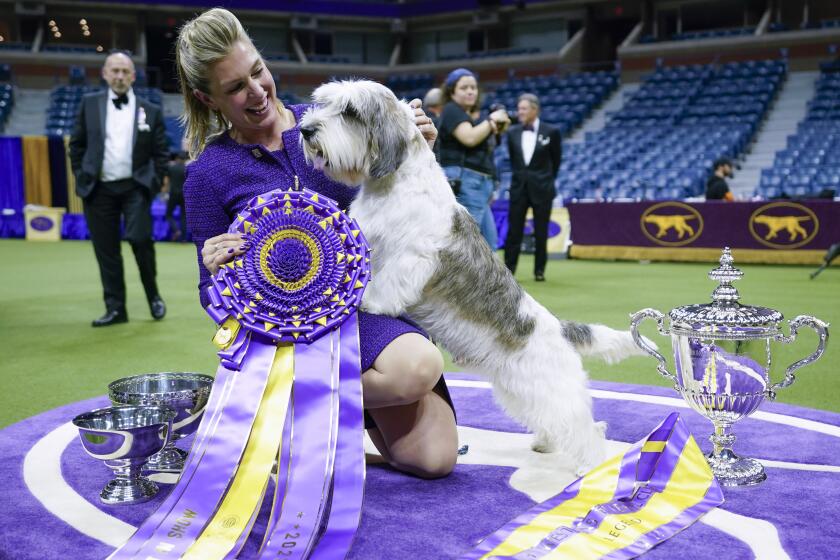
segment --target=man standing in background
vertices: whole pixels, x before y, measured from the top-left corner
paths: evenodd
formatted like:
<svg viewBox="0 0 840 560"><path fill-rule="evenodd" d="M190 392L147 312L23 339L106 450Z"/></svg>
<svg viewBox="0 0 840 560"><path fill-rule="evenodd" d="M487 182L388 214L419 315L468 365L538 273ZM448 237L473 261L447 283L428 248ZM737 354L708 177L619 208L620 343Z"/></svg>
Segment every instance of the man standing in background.
<svg viewBox="0 0 840 560"><path fill-rule="evenodd" d="M126 53L114 52L106 58L101 74L109 87L107 91L88 95L83 99L70 142L70 160L76 183L76 192L83 201L85 215L102 281L106 312L103 316L93 321L92 326L98 327L127 322L125 281L121 248L120 223L123 216L125 221L125 237L131 246L137 263L152 317L157 320L164 318L166 308L157 288L155 254L152 235L151 200L160 187L165 173L169 150L161 108L136 98L132 88L135 78L134 64Z"/></svg>
<svg viewBox="0 0 840 560"><path fill-rule="evenodd" d="M170 239L173 241L186 241L186 221L183 190L183 186L185 179L185 168L188 155L185 151L175 152L173 160L170 163L168 168L167 175L164 180L164 191L168 193L166 212L166 218L170 228ZM179 209L180 215L179 221L174 220L174 212L176 208Z"/></svg>
<svg viewBox="0 0 840 560"><path fill-rule="evenodd" d="M443 108L443 93L440 88L431 88L425 95L423 101L423 108L427 115L432 119L433 123L437 127Z"/></svg>
<svg viewBox="0 0 840 560"><path fill-rule="evenodd" d="M528 208L532 208L535 245L534 277L536 281L544 281L547 258L548 229L553 202L556 193L555 183L561 160L561 136L559 130L539 121L540 100L533 94L525 93L518 98L517 113L520 124L512 126L508 132L507 139L512 171L508 225L509 227L504 248L505 265L514 274L517 266Z"/></svg>
<svg viewBox="0 0 840 560"><path fill-rule="evenodd" d="M725 179L733 177L733 163L727 158L720 158L713 163L713 174L707 182L706 189L706 200L717 200L734 201L734 198Z"/></svg>

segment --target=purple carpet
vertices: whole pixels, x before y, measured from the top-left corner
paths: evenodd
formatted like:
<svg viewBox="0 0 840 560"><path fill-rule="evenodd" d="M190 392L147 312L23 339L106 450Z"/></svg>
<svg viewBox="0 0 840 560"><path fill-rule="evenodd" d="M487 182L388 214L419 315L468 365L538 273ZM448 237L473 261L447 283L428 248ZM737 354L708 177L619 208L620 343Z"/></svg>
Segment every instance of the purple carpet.
<svg viewBox="0 0 840 560"><path fill-rule="evenodd" d="M528 450L528 435L496 407L489 389L469 375L447 375L458 414L461 444L470 447L450 477L434 481L419 480L376 464L368 467L362 523L349 559L454 559L533 504L551 496L573 479L565 466ZM754 417L736 424L736 452L760 459L767 467L768 481L755 487L724 490L726 503L699 522L646 554L646 558L836 558L840 547L840 534L812 521L816 515L828 520L840 519L840 414L766 403ZM108 468L84 454L74 428L66 424L75 414L108 404L106 397L70 404L0 430L0 559L30 560L50 558L102 559L155 509L171 486L161 483L161 493L149 503L118 507L100 505L97 494L110 477ZM705 451L711 424L683 406L675 393L665 388L593 382L596 418L609 422L608 436L615 450L644 436L671 411L678 410ZM178 444L188 448L189 439Z"/></svg>

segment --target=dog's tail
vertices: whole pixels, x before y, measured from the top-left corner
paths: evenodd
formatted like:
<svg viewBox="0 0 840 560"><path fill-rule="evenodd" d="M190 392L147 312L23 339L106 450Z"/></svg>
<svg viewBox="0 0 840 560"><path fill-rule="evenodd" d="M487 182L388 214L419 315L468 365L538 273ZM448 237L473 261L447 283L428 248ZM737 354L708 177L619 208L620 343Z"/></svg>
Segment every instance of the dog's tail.
<svg viewBox="0 0 840 560"><path fill-rule="evenodd" d="M608 363L614 363L622 360L630 356L646 354L635 343L629 331L619 331L599 324L586 324L564 321L562 325L563 335L578 351L583 356L593 356L601 358ZM652 342L648 341L653 348L657 347Z"/></svg>

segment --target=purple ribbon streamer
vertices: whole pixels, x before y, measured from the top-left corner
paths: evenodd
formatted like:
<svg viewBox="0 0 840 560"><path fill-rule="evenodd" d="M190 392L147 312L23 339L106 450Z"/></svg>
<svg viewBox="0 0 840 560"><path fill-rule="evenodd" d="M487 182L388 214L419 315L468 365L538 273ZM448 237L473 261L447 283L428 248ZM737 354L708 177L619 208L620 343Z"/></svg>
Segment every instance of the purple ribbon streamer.
<svg viewBox="0 0 840 560"><path fill-rule="evenodd" d="M301 559L306 557L314 542L319 524L324 513L334 464L335 450L334 420L337 416L338 364L334 363L337 334L333 332L308 344L298 344L295 348L295 382L293 392L294 408L289 479L277 522L260 554L259 558L276 558Z"/></svg>
<svg viewBox="0 0 840 560"><path fill-rule="evenodd" d="M220 366L217 371L213 385L203 417L196 432L194 440L178 483L159 507L138 529L127 542L108 557L109 560L125 559L134 557L142 545L150 538L166 516L172 511L186 486L186 482L191 478L206 448L208 441L220 419L222 413L237 379L237 373L229 369Z"/></svg>
<svg viewBox="0 0 840 560"><path fill-rule="evenodd" d="M324 560L343 559L349 551L360 521L365 479L364 428L360 354L357 314L353 313L340 328L339 428L331 507L326 530L310 556L310 560Z"/></svg>
<svg viewBox="0 0 840 560"><path fill-rule="evenodd" d="M252 341L241 371L236 375L237 382L217 427L210 439L197 467L188 480L183 474L177 486L184 486L177 503L157 527L154 533L139 550L137 554L140 558L179 558L197 538L214 513L237 467L249 437L270 372L276 347L273 343L268 345ZM186 526L179 522L186 511L194 513ZM178 531L171 530L178 524Z"/></svg>

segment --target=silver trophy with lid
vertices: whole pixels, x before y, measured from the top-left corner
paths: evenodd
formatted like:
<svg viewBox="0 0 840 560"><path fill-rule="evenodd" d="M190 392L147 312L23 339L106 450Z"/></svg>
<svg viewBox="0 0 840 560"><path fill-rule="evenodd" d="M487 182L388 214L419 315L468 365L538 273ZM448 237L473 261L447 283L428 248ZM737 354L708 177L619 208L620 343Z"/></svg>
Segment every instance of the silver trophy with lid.
<svg viewBox="0 0 840 560"><path fill-rule="evenodd" d="M665 328L665 315L649 307L631 315L631 331L635 342L644 351L657 359L657 370L675 383L675 388L693 409L709 419L715 428L710 440L714 448L707 458L717 479L723 486L743 486L756 484L766 479L763 466L756 460L736 455L731 448L736 438L731 427L737 421L752 414L765 399L773 400L778 389L790 386L795 380L794 371L819 359L824 353L828 337L828 324L814 317L802 315L788 321L790 334L785 336L780 326L784 319L780 312L769 308L742 305L738 302L740 295L731 283L742 278L743 273L734 266L729 247L723 249L719 267L709 272L709 278L719 282L712 295L713 303L688 305L672 309L669 314L670 328ZM810 355L788 366L783 380L773 384L769 377L771 361L771 342L792 343L801 327L809 327L817 332L819 339L817 349ZM674 354L676 375L668 371L665 358L638 333L639 324L648 317L655 320L662 335L670 335Z"/></svg>

